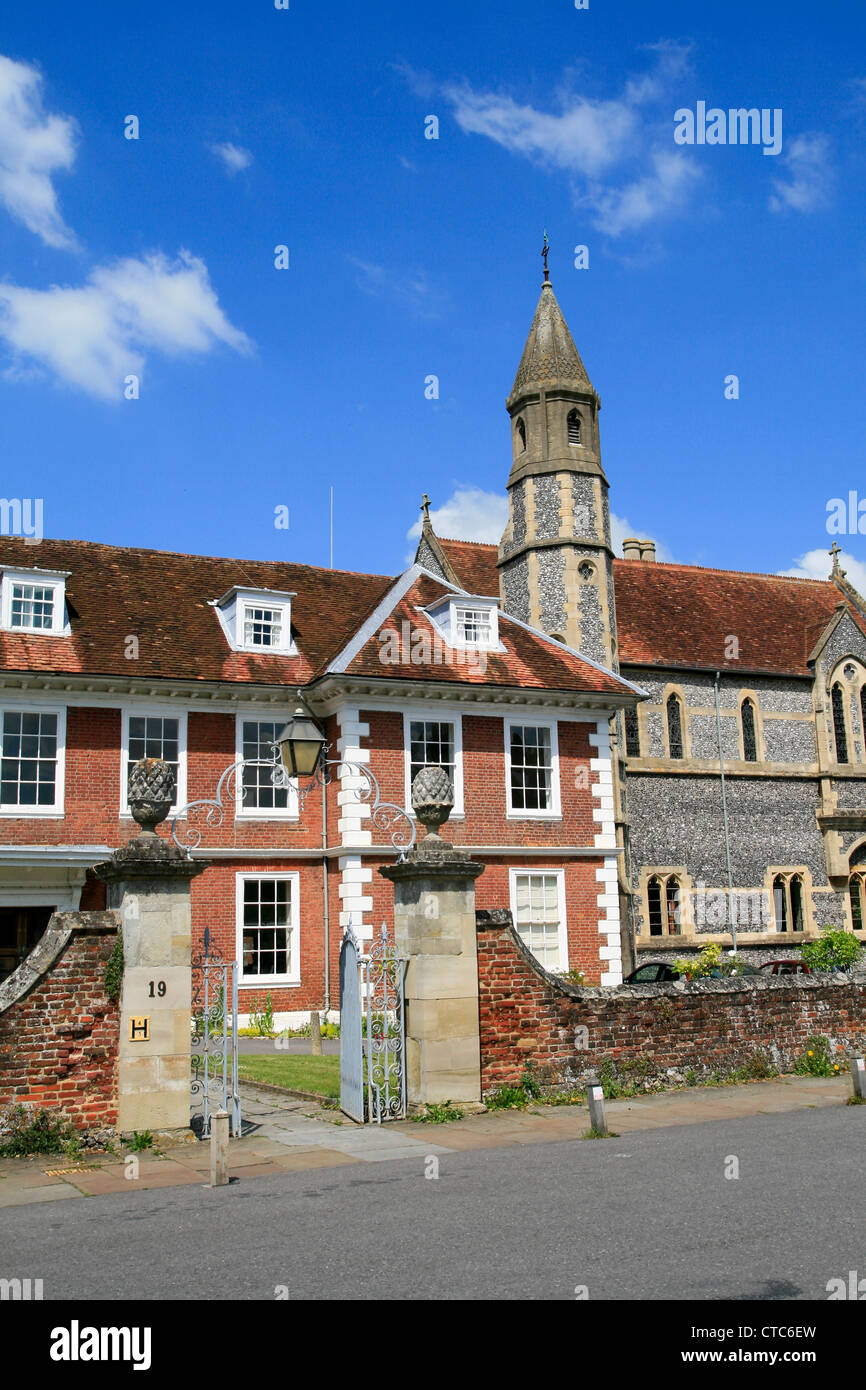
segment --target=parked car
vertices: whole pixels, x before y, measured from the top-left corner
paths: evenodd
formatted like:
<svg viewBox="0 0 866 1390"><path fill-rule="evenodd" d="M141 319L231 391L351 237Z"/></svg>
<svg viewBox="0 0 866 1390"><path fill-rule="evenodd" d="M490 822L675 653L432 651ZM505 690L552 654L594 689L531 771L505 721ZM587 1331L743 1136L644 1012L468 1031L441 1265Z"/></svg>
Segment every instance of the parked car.
<svg viewBox="0 0 866 1390"><path fill-rule="evenodd" d="M625 978L623 983L628 984L651 983L674 981L680 977L667 962L649 962L638 967Z"/></svg>
<svg viewBox="0 0 866 1390"><path fill-rule="evenodd" d="M787 958L782 958L763 963L760 967L760 972L775 975L780 975L806 973L811 973L810 969L803 961Z"/></svg>

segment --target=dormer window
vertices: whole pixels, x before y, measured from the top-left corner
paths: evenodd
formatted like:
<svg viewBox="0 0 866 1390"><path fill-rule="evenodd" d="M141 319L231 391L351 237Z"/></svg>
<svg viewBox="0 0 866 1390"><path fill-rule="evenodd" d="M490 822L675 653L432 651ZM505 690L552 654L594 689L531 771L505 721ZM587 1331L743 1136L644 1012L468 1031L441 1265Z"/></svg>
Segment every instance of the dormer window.
<svg viewBox="0 0 866 1390"><path fill-rule="evenodd" d="M495 599L469 595L448 595L424 610L438 633L447 646L457 649L482 650L505 650L500 645L498 629L498 609Z"/></svg>
<svg viewBox="0 0 866 1390"><path fill-rule="evenodd" d="M7 631L48 635L66 635L69 631L65 605L65 584L70 572L56 572L33 569L18 571L4 570L2 577L2 627Z"/></svg>
<svg viewBox="0 0 866 1390"><path fill-rule="evenodd" d="M236 651L290 655L298 654L291 639L291 603L294 592L234 588L213 604L230 646Z"/></svg>

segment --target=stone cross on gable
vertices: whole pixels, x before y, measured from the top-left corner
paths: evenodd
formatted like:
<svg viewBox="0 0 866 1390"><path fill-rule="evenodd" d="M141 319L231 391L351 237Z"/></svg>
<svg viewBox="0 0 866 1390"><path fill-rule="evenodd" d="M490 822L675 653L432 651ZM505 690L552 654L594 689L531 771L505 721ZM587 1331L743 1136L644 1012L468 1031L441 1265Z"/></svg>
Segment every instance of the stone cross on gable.
<svg viewBox="0 0 866 1390"><path fill-rule="evenodd" d="M845 572L841 568L839 562L839 557L842 552L835 539L829 552L832 557L833 573L844 576Z"/></svg>

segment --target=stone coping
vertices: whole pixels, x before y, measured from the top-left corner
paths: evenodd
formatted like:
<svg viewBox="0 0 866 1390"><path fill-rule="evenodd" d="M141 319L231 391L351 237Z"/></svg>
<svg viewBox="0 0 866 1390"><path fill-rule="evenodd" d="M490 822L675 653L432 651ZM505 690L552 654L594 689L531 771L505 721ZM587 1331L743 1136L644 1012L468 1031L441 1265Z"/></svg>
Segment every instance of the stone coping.
<svg viewBox="0 0 866 1390"><path fill-rule="evenodd" d="M52 970L74 936L88 934L117 934L121 929L121 915L113 910L89 911L66 911L53 914L42 936L25 959L0 985L0 1015L25 995L34 985Z"/></svg>

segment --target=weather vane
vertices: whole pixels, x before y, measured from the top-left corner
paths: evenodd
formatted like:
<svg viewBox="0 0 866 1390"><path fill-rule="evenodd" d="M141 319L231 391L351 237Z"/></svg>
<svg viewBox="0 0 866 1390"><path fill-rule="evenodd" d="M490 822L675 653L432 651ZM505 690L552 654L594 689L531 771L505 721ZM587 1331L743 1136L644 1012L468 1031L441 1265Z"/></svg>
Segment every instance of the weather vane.
<svg viewBox="0 0 866 1390"><path fill-rule="evenodd" d="M542 254L544 262L544 283L550 283L548 264L548 258L550 246L547 232L545 227L544 232L544 242Z"/></svg>

